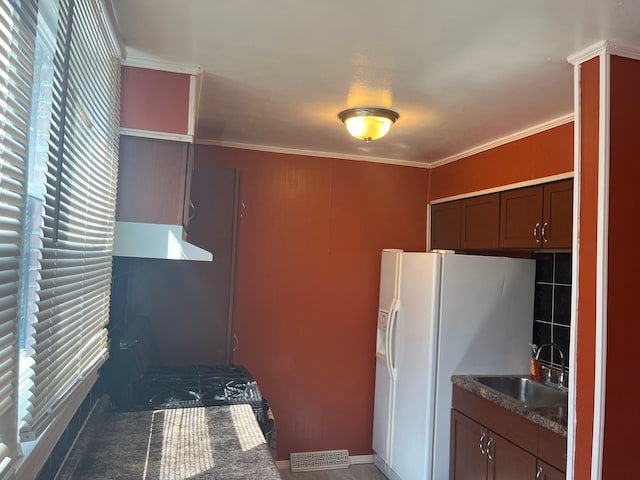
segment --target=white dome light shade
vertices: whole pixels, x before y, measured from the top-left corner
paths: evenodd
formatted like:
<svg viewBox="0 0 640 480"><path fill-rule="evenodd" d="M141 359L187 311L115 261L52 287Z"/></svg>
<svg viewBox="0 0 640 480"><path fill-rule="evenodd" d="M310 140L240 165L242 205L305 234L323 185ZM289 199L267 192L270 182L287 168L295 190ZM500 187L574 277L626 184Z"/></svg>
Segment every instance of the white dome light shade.
<svg viewBox="0 0 640 480"><path fill-rule="evenodd" d="M360 107L341 111L338 116L345 125L349 133L354 137L368 142L381 138L387 134L391 126L399 117L397 113L391 110L381 108L369 107Z"/></svg>

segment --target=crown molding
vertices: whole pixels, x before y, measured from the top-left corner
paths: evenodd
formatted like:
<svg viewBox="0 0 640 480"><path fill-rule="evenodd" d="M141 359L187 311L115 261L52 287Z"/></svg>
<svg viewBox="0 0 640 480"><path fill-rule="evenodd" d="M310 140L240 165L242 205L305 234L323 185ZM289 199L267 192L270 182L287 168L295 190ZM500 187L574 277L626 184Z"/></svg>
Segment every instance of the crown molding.
<svg viewBox="0 0 640 480"><path fill-rule="evenodd" d="M112 0L102 0L96 4L107 25L111 39L115 48L117 49L119 58L124 58L126 54L126 47L119 29L116 15L113 7Z"/></svg>
<svg viewBox="0 0 640 480"><path fill-rule="evenodd" d="M438 167L476 154L481 153L523 138L572 122L575 114L571 113L547 122L542 123L526 129L461 152L457 154L429 163L430 168Z"/></svg>
<svg viewBox="0 0 640 480"><path fill-rule="evenodd" d="M640 60L640 47L626 44L612 40L602 40L586 48L568 56L567 61L573 65L577 65L585 62L591 59L604 54L615 55L633 59Z"/></svg>
<svg viewBox="0 0 640 480"><path fill-rule="evenodd" d="M618 56L620 56L636 60L640 60L640 47L632 45L625 44L617 42L610 42L608 45L607 53Z"/></svg>
<svg viewBox="0 0 640 480"><path fill-rule="evenodd" d="M120 130L120 135L149 138L164 140L177 141L191 143L193 142L193 136L188 134L184 134L164 132L154 131L148 130L136 129L121 127Z"/></svg>
<svg viewBox="0 0 640 480"><path fill-rule="evenodd" d="M567 61L573 65L577 65L584 62L596 57L606 52L607 46L607 40L601 40L575 53L568 56Z"/></svg>
<svg viewBox="0 0 640 480"><path fill-rule="evenodd" d="M122 61L122 65L127 66L157 70L194 75L199 75L203 69L196 65L182 64L156 59L139 54L134 49L127 48L127 57Z"/></svg>
<svg viewBox="0 0 640 480"><path fill-rule="evenodd" d="M362 155L343 154L332 152L327 152L268 146L231 142L211 140L196 140L195 144L248 150L275 153L338 159L370 162L413 167L427 169L431 167L428 163L407 160L373 157Z"/></svg>

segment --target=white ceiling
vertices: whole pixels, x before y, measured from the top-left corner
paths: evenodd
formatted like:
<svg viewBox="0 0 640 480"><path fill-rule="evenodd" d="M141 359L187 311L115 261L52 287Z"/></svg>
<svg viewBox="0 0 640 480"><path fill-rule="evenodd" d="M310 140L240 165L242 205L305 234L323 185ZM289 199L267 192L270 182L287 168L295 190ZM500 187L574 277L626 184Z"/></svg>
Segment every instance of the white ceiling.
<svg viewBox="0 0 640 480"><path fill-rule="evenodd" d="M142 58L200 67L204 73L196 134L198 142L275 151L287 151L329 156L431 164L455 157L463 152L540 125L567 121L573 110L573 69L566 57L603 40L640 47L640 0L625 0L207 0L112 0L122 38L130 58ZM350 137L336 115L342 110L354 106L384 106L399 112L400 118L385 138L367 144Z"/></svg>

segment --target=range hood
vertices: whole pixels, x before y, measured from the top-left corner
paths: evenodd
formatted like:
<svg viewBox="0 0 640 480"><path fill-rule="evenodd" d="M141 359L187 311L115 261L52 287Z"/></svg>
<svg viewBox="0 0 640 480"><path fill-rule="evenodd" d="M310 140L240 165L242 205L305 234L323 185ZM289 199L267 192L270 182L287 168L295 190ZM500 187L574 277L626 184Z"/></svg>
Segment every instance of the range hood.
<svg viewBox="0 0 640 480"><path fill-rule="evenodd" d="M179 225L144 223L115 221L113 256L165 259L201 261L213 261L213 254L183 240L183 228Z"/></svg>

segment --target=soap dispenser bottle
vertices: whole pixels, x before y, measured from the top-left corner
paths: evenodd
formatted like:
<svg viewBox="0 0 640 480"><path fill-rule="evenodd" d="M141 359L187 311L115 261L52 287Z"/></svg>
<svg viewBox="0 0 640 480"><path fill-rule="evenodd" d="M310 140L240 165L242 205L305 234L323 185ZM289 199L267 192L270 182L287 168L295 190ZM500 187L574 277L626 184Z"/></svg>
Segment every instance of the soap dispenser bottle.
<svg viewBox="0 0 640 480"><path fill-rule="evenodd" d="M533 379L538 380L540 379L540 363L536 356L539 347L535 344L530 344L532 351L530 359L530 374Z"/></svg>

